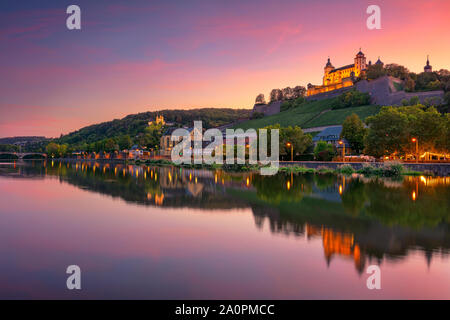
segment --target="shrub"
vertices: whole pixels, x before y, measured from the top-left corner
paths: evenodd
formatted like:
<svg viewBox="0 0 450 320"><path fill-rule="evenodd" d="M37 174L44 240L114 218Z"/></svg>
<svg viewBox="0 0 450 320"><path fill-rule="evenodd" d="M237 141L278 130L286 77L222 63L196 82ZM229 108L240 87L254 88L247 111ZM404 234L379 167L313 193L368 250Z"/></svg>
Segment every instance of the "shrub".
<svg viewBox="0 0 450 320"><path fill-rule="evenodd" d="M328 142L323 141L319 141L314 149L314 154L316 159L320 161L331 161L335 153L333 145L326 143Z"/></svg>
<svg viewBox="0 0 450 320"><path fill-rule="evenodd" d="M344 108L361 106L370 104L370 95L367 93L363 93L357 90L351 90L341 95L337 98L337 102L332 106L332 109L340 109Z"/></svg>
<svg viewBox="0 0 450 320"><path fill-rule="evenodd" d="M258 168L258 166L242 164L223 164L222 167L223 170L228 171L240 172L245 171L250 171Z"/></svg>
<svg viewBox="0 0 450 320"><path fill-rule="evenodd" d="M372 175L376 173L377 168L374 167L370 165L363 165L363 167L361 169L357 170L357 174L358 173L366 175Z"/></svg>
<svg viewBox="0 0 450 320"><path fill-rule="evenodd" d="M347 165L342 165L338 167L337 172L344 174L349 175L355 172L354 168L350 165L346 164Z"/></svg>
<svg viewBox="0 0 450 320"><path fill-rule="evenodd" d="M331 168L327 166L318 166L316 170L317 172L322 173L334 173L334 170Z"/></svg>
<svg viewBox="0 0 450 320"><path fill-rule="evenodd" d="M444 101L449 105L450 105L450 91L448 92L446 92L444 97Z"/></svg>
<svg viewBox="0 0 450 320"><path fill-rule="evenodd" d="M259 119L264 117L264 113L260 112L254 112L253 114L252 112L251 119Z"/></svg>
<svg viewBox="0 0 450 320"><path fill-rule="evenodd" d="M402 174L404 171L404 167L401 163L393 162L391 163L385 163L382 169L383 173L383 176L390 177L394 177L402 175Z"/></svg>
<svg viewBox="0 0 450 320"><path fill-rule="evenodd" d="M412 106L420 104L420 100L418 96L413 96L409 101L409 105Z"/></svg>
<svg viewBox="0 0 450 320"><path fill-rule="evenodd" d="M153 159L145 161L147 164L160 165L172 165L174 164L170 161L165 159Z"/></svg>

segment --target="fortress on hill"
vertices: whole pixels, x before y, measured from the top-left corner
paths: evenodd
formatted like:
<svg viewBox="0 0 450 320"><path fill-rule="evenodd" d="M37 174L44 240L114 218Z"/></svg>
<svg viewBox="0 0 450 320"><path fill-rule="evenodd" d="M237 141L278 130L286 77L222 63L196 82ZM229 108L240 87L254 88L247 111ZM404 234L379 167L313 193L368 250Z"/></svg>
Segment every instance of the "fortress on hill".
<svg viewBox="0 0 450 320"><path fill-rule="evenodd" d="M256 98L252 112L262 114L265 116L280 113L282 101L295 99L301 96L306 96L306 100L321 100L336 97L350 90L356 90L369 94L371 99L371 104L384 105L400 105L403 99L410 99L416 95L422 104L427 99L431 99L437 104L442 103L444 95L442 90L419 92L405 92L403 80L389 76L385 76L372 80L364 80L368 68L373 65L370 60L367 64L366 56L360 49L354 58L354 63L337 68L333 66L329 57L325 65L322 85L313 85L309 83L306 88L299 86L292 88L288 87L283 89L273 89L270 94L270 99L267 104L263 94L259 94ZM424 67L424 72L433 72L427 55L426 65ZM384 67L384 63L378 58L374 65Z"/></svg>
<svg viewBox="0 0 450 320"><path fill-rule="evenodd" d="M355 80L363 75L366 71L367 66L371 64L370 60L368 65L366 62L366 58L360 47L360 49L354 59L354 63L337 68L333 66L329 57L324 68L323 85L316 85L308 84L307 89L307 96L316 95L314 94L323 93L347 87L353 86ZM379 58L375 64L383 65Z"/></svg>

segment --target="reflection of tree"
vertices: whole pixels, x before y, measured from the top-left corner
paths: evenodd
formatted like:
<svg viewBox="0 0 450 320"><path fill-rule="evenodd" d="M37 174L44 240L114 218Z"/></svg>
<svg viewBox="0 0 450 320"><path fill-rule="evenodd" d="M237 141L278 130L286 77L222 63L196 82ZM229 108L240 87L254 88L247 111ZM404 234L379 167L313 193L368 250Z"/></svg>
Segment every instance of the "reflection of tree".
<svg viewBox="0 0 450 320"><path fill-rule="evenodd" d="M50 161L45 168L41 166L27 166L19 167L21 171L21 176L32 177L54 177L78 187L125 200L125 201L143 205L161 205L169 207L189 207L207 210L216 209L229 209L247 207L245 203L236 199L232 200L231 196L227 195L221 185L214 184L213 175L207 174L205 178L202 171L196 170L181 170L172 168L160 167L131 166L117 165L98 165L84 163L79 165L71 163L68 167L55 162L52 167ZM198 192L200 187L203 192Z"/></svg>
<svg viewBox="0 0 450 320"><path fill-rule="evenodd" d="M330 187L334 187L336 183L337 178L336 175L332 174L315 174L314 177L315 185L316 185L318 189L323 190L327 189Z"/></svg>
<svg viewBox="0 0 450 320"><path fill-rule="evenodd" d="M264 176L257 175L253 177L252 185L256 190L257 195L260 199L270 203L277 204L284 202L297 202L302 200L304 193L311 193L311 182L309 177L305 175L288 175L278 174L280 175Z"/></svg>
<svg viewBox="0 0 450 320"><path fill-rule="evenodd" d="M151 206L157 205L180 208L191 207L205 210L243 208L252 207L256 226L261 229L268 222L271 232L276 233L322 237L325 257L328 262L335 255L349 257L355 260L355 265L358 271L367 259L400 259L408 255L409 250L420 248L429 261L435 252L448 252L450 248L450 214L449 210L450 192L447 180L429 179L424 177L407 179L402 183L383 179L348 178L342 181L333 175L312 175L308 174L267 176L231 174L220 172L163 167L129 166L122 165L64 164L47 162L46 166L36 165L0 168L0 175L15 178L52 177L87 190L123 199L128 202ZM327 194L334 194L340 203L333 197L325 198L317 196L322 192L312 187L319 186L327 189ZM338 184L342 184L342 194L339 198ZM415 202L411 197L412 190L416 192Z"/></svg>
<svg viewBox="0 0 450 320"><path fill-rule="evenodd" d="M365 184L358 178L349 181L346 186L341 197L343 206L347 212L356 217L360 212L362 208L363 208L367 198L365 191Z"/></svg>
<svg viewBox="0 0 450 320"><path fill-rule="evenodd" d="M445 186L436 186L432 188L419 188L416 201L411 198L411 192L415 191L416 187L415 183L404 183L403 188L387 188L382 181L378 180L366 184L366 193L370 203L366 210L367 214L375 218L385 224L390 226L395 225L400 225L418 228L426 226L432 227L444 223L449 223L450 219L450 195L449 188Z"/></svg>
<svg viewBox="0 0 450 320"><path fill-rule="evenodd" d="M380 224L376 219L368 219L362 216L354 216L348 215L343 207L322 199L316 199L305 196L301 202L293 202L282 204L269 208L257 204L252 208L255 219L261 229L267 219L272 233L302 235L322 237L325 258L328 264L334 255L350 257L355 260L355 267L360 273L366 261L374 259L378 261L386 260L396 260L408 256L409 251L419 249L423 251L426 259L430 262L432 254L448 253L450 249L450 228L449 224L440 225L434 228L424 228L416 230L399 226L390 227ZM316 234L310 230L317 230Z"/></svg>

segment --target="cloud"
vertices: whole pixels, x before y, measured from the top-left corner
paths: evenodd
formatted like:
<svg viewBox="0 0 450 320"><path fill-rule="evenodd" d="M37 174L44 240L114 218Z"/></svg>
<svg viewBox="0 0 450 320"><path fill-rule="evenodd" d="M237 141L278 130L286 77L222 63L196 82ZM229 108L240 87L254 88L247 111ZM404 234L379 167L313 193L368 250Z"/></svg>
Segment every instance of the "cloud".
<svg viewBox="0 0 450 320"><path fill-rule="evenodd" d="M53 9L47 10L31 10L0 14L1 27L0 30L0 39L11 41L23 40L37 40L49 37L52 34L61 29L61 25L65 26L65 19L66 17L64 11Z"/></svg>

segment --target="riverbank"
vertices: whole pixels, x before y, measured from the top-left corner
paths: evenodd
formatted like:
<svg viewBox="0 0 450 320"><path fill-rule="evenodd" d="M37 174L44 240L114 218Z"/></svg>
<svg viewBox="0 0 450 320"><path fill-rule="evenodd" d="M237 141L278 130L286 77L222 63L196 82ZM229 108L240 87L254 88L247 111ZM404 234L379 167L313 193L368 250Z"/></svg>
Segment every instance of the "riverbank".
<svg viewBox="0 0 450 320"><path fill-rule="evenodd" d="M291 172L300 173L304 172L317 173L337 173L342 174L361 173L367 175L391 176L402 175L411 175L450 176L450 163L411 163L389 162L376 162L372 163L362 162L331 162L309 161L279 161L280 172ZM119 164L140 164L164 166L177 166L189 168L204 169L222 169L226 171L232 171L241 172L257 170L262 166L258 165L253 165L223 164L225 165L214 164L210 165L206 164L184 164L178 165L169 160L163 159L142 160L102 159L52 159L55 161L63 160L69 162L103 162Z"/></svg>
<svg viewBox="0 0 450 320"><path fill-rule="evenodd" d="M375 162L371 163L363 162L331 162L309 161L295 161L291 162L285 161L280 162L280 167L302 167L310 169L320 169L324 167L327 167L332 170L336 170L345 165L352 167L354 171L359 171L365 168L370 167L377 169L378 168L382 168L391 163L389 162ZM404 168L404 172L417 173L421 173L426 175L445 176L450 176L450 163L400 163Z"/></svg>

